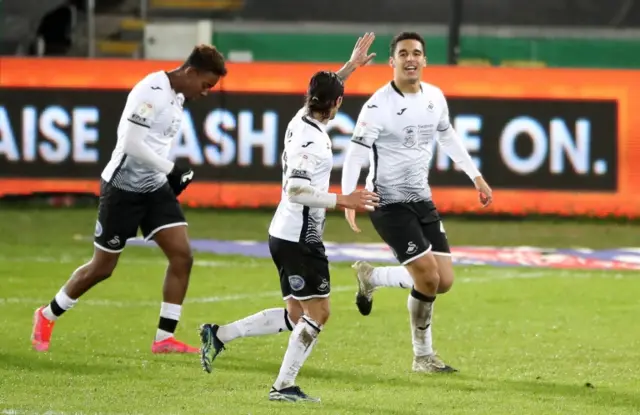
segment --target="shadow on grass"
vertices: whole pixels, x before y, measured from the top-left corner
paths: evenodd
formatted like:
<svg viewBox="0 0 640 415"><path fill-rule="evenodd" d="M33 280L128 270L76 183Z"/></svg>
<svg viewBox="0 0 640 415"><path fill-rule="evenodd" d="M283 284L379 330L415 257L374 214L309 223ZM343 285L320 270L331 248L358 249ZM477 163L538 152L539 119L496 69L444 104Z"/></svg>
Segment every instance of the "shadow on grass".
<svg viewBox="0 0 640 415"><path fill-rule="evenodd" d="M514 392L529 395L533 397L539 396L573 398L597 407L614 407L640 409L640 394L616 391L609 388L601 388L583 383L556 383L535 379L525 380L486 378L472 374L454 374L424 375L411 373L387 375L383 373L376 375L353 371L333 369L329 370L303 367L300 377L309 377L339 384L348 382L366 385L380 385L392 387L407 387L426 386L430 389L439 389L444 393L448 393L453 390L475 392ZM253 360L234 356L218 363L221 369L268 374L272 377L276 376L280 368L280 362L257 362Z"/></svg>

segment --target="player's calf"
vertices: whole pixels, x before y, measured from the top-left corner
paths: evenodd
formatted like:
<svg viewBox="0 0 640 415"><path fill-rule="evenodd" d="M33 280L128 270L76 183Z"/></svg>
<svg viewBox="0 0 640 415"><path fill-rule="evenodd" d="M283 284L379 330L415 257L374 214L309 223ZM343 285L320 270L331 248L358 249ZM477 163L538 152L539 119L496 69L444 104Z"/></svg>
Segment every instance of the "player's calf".
<svg viewBox="0 0 640 415"><path fill-rule="evenodd" d="M80 297L94 286L110 277L117 264L119 254L109 253L96 249L94 256L90 262L76 269L69 280L65 285L65 291L71 298L76 299Z"/></svg>
<svg viewBox="0 0 640 415"><path fill-rule="evenodd" d="M194 260L189 247L185 249L176 251L167 256L169 263L167 268L163 290L163 296L164 302L174 304L182 304L187 293L190 277L190 275Z"/></svg>
<svg viewBox="0 0 640 415"><path fill-rule="evenodd" d="M169 262L166 273L163 290L163 296L158 327L152 349L152 353L199 353L199 349L178 341L173 337L180 319L183 302L188 288L191 270L193 265L193 257L186 229L186 223L182 222L175 223L161 224L159 231L151 231L154 240L162 250Z"/></svg>
<svg viewBox="0 0 640 415"><path fill-rule="evenodd" d="M225 325L220 326L216 324L203 324L200 329L201 345L201 364L204 370L211 373L213 362L220 352L225 349L225 345L238 338L245 337L250 337L275 334L285 331L292 331L295 325L295 321L301 317L302 311L298 305L288 305L287 309L280 308L276 308L264 310L252 315ZM288 309L292 309L296 314L292 317ZM290 303L296 300L289 300Z"/></svg>
<svg viewBox="0 0 640 415"><path fill-rule="evenodd" d="M319 324L324 326L327 323L330 316L330 304L328 296L327 298L313 298L309 300L301 301L300 302L302 306L303 313L300 322L304 316L308 316Z"/></svg>
<svg viewBox="0 0 640 415"><path fill-rule="evenodd" d="M299 301L292 298L288 298L286 302L287 319L291 324L292 326L291 331L295 325L300 319L304 313L302 306Z"/></svg>
<svg viewBox="0 0 640 415"><path fill-rule="evenodd" d="M322 330L330 315L329 298L314 298L309 300L301 301L304 314L296 325L290 337L289 342L278 377L274 383L270 395L270 399L275 400L284 400L288 401L307 400L320 401L314 398L310 398L299 389L295 383L298 372L310 354Z"/></svg>
<svg viewBox="0 0 640 415"><path fill-rule="evenodd" d="M433 304L436 298L439 282L439 278L437 264L432 254L428 253L407 264L407 267L414 280L414 286L411 291L407 301L407 308L409 313L413 348L415 358L433 355L432 342L430 329L433 311Z"/></svg>
<svg viewBox="0 0 640 415"><path fill-rule="evenodd" d="M94 256L90 262L76 269L65 285L61 288L48 305L38 308L34 313L31 339L34 349L38 351L46 351L49 349L53 328L56 320L73 307L81 296L95 285L109 277L115 268L119 254L115 253L108 253L99 249L95 249Z"/></svg>
<svg viewBox="0 0 640 415"><path fill-rule="evenodd" d="M439 278L438 290L438 294L442 294L446 293L450 291L453 285L455 276L451 254L445 253L434 253L434 257L437 265Z"/></svg>

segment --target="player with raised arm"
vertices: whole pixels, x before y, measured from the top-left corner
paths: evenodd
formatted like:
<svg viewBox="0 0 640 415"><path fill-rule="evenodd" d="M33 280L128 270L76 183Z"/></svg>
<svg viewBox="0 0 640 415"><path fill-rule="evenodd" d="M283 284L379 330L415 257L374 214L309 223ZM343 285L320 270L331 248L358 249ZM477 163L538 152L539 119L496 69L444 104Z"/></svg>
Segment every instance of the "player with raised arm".
<svg viewBox="0 0 640 415"><path fill-rule="evenodd" d="M40 307L35 311L31 345L38 351L48 351L50 344L52 330L57 319L74 306L82 295L112 274L128 238L136 236L139 227L146 240L154 240L168 258L168 266L165 277L159 323L152 349L152 353L198 353L199 349L176 340L173 336L181 314L181 307L187 291L193 259L186 227L187 223L177 198L193 179L193 170L179 166L168 159L172 144L181 127L184 102L207 96L209 92L227 72L222 55L213 46L202 45L195 47L182 66L169 72L160 71L151 73L135 85L129 94L117 129L117 141L111 159L102 172L100 199L94 237L94 252L91 260L74 271L71 277L55 296L49 305Z"/></svg>
<svg viewBox="0 0 640 415"><path fill-rule="evenodd" d="M226 325L206 324L201 326L202 349L202 365L207 372L211 372L213 361L229 342L237 338L274 334L284 331L292 331L279 374L269 394L269 400L286 401L320 401L305 394L295 383L297 374L310 353L329 316L330 274L323 239L326 209L339 208L374 208L377 204L377 195L368 191L354 191L347 195L329 193L330 176L333 165L332 142L327 132L327 123L334 118L343 101L344 87L343 82L356 68L369 62L375 55L368 55L368 50L375 37L368 33L357 41L350 61L337 73L323 71L315 74L309 84L305 105L288 124L282 157L283 173L282 197L269 229L269 248L279 275L283 298L286 302L286 308L271 308Z"/></svg>
<svg viewBox="0 0 640 415"><path fill-rule="evenodd" d="M450 250L441 218L433 202L428 180L434 139L447 155L470 177L479 193L481 203L485 206L492 202L492 191L474 164L463 143L450 123L447 101L441 90L435 86L421 81L423 69L426 65L425 46L423 38L418 33L402 32L391 41L390 62L394 75L393 80L375 92L363 106L344 162L342 180L342 193L351 192L356 189L362 166L369 157L370 165L366 188L380 195L380 207L369 213L372 224L380 236L391 249L402 266L374 268L363 260L354 264L359 286L355 301L362 315L371 313L373 291L379 286L411 288L408 304L414 356L412 369L417 372L452 372L456 370L442 362L433 351L431 329L433 306L436 296L450 291L454 278ZM360 232L355 221L355 211L346 208L345 215L354 232Z"/></svg>

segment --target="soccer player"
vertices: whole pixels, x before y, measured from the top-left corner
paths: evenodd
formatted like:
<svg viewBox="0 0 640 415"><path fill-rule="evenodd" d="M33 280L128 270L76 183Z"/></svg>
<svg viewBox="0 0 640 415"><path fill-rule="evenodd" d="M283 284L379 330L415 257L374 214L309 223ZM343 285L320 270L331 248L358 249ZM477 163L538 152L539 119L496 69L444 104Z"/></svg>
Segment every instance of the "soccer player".
<svg viewBox="0 0 640 415"><path fill-rule="evenodd" d="M168 258L168 264L164 284L159 323L152 349L152 353L198 353L199 349L176 340L173 336L181 314L181 306L186 294L193 260L187 230L187 224L177 197L193 180L193 170L179 166L168 159L172 143L181 128L184 102L207 96L209 92L227 72L222 55L213 46L202 45L195 47L182 66L169 72L160 71L149 74L134 86L128 96L117 130L117 141L111 159L102 172L100 199L94 235L94 253L91 261L77 268L49 304L35 310L31 345L38 351L45 351L49 349L52 330L57 319L74 306L82 295L112 274L128 238L135 236L139 227L146 240L154 240Z"/></svg>
<svg viewBox="0 0 640 415"><path fill-rule="evenodd" d="M356 189L361 168L369 157L370 165L366 188L380 195L380 207L368 214L378 234L391 249L401 266L374 269L364 261L355 263L359 287L356 297L356 304L363 315L369 314L372 306L372 295L376 286L384 285L407 288L411 287L408 304L414 356L412 369L417 372L452 372L456 370L442 362L433 351L431 331L433 305L437 295L448 292L453 283L454 275L450 251L442 221L434 204L428 182L428 170L431 162L434 139L440 147L474 182L483 205L488 205L492 199L491 189L481 175L450 123L447 102L441 90L435 86L421 81L423 69L426 65L425 46L423 38L417 33L402 32L392 40L390 48L390 62L394 75L393 80L376 91L363 106L343 165L342 192L349 193ZM354 231L359 232L355 219L355 210L345 209L346 219Z"/></svg>
<svg viewBox="0 0 640 415"><path fill-rule="evenodd" d="M283 170L283 184L282 197L269 229L269 246L273 261L278 271L283 298L287 307L268 309L226 325L204 324L201 328L203 368L210 373L212 369L212 362L228 342L241 337L275 334L287 330L292 331L279 374L269 394L269 400L286 401L320 401L305 394L296 384L297 373L308 357L329 317L330 276L327 258L322 240L326 209L339 208L374 208L377 204L377 195L368 191L356 191L343 195L328 192L331 171L333 166L332 142L327 132L327 123L334 118L342 103L344 91L343 82L355 68L368 62L375 56L366 54L374 38L373 34L365 34L356 44L350 61L337 73L323 71L315 74L309 83L305 107L296 114L287 127L282 158Z"/></svg>

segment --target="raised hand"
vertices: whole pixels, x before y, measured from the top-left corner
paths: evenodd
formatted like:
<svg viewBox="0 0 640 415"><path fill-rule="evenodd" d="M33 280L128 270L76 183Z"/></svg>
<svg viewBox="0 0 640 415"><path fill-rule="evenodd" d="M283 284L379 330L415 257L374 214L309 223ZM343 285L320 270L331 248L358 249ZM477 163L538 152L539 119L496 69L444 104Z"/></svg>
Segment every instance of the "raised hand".
<svg viewBox="0 0 640 415"><path fill-rule="evenodd" d="M359 37L354 48L349 62L355 66L363 66L369 63L377 55L374 53L369 54L369 49L375 39L375 34L372 32L367 32L361 37Z"/></svg>

